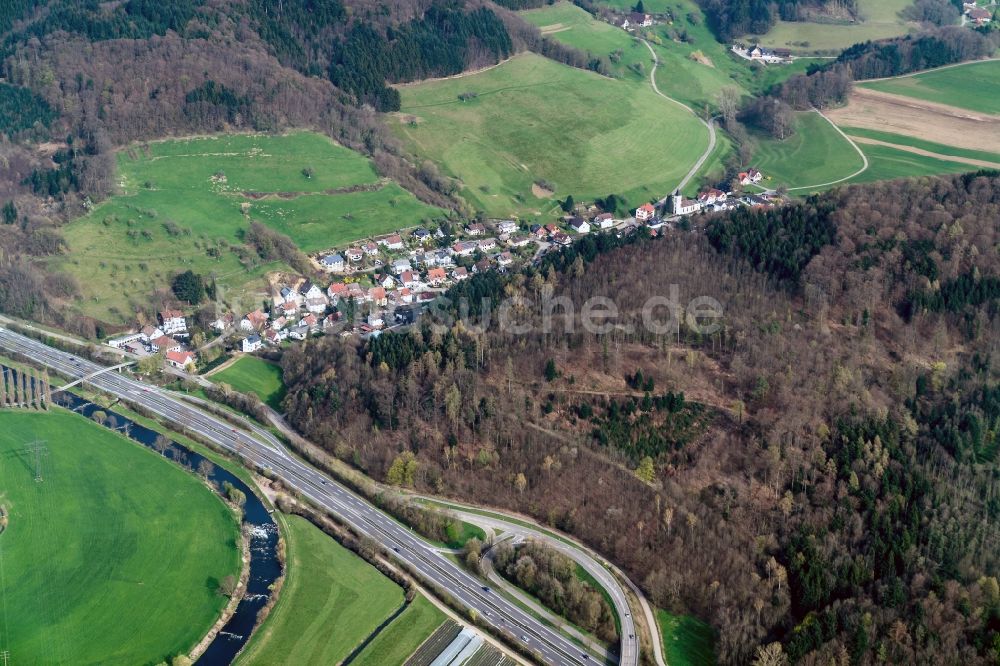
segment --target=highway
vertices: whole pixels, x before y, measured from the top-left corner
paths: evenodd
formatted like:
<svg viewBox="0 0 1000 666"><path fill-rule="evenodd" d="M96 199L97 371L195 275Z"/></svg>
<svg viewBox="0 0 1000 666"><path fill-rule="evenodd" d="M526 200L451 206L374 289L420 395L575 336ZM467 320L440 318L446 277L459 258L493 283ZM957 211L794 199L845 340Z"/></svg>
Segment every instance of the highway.
<svg viewBox="0 0 1000 666"><path fill-rule="evenodd" d="M167 391L115 372L96 374L89 382L96 388L129 403L136 404L168 421L186 428L223 449L233 452L247 462L269 470L286 486L335 516L360 534L368 536L383 546L390 556L449 593L458 604L477 612L482 621L511 635L548 664L591 664L597 661L576 644L485 586L483 582L443 556L408 529L339 483L288 453L276 439L247 423L247 430L234 427L228 422L193 406ZM105 367L4 328L0 328L0 347L23 355L71 380L75 380L98 372ZM621 665L637 666L639 657L635 639L623 632Z"/></svg>

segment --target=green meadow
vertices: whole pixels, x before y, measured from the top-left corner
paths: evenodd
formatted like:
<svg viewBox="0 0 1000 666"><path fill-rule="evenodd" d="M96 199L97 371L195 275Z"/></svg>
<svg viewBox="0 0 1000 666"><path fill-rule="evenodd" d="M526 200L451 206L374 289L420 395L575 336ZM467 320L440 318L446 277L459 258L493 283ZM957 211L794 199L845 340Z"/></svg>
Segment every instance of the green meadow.
<svg viewBox="0 0 1000 666"><path fill-rule="evenodd" d="M297 516L286 516L284 522L286 527L288 575L275 608L237 661L240 666L265 665L284 663L304 666L340 663L404 602L401 588L305 519Z"/></svg>
<svg viewBox="0 0 1000 666"><path fill-rule="evenodd" d="M916 154L885 146L858 144L869 160L870 166L866 171L851 180L852 183L921 176L925 176L976 171L980 167Z"/></svg>
<svg viewBox="0 0 1000 666"><path fill-rule="evenodd" d="M120 192L65 228L69 253L51 261L77 278L82 296L76 305L80 312L113 323L127 323L156 290L168 289L173 274L188 269L217 280L228 298L251 302L259 299L265 272L285 268L277 263L264 263L242 245L242 235L251 220L257 220L292 238L304 251L318 251L372 235L416 225L442 214L441 210L425 205L394 183L379 179L368 159L315 133L298 132L279 136L246 134L163 141L129 147L117 155Z"/></svg>
<svg viewBox="0 0 1000 666"><path fill-rule="evenodd" d="M0 535L0 596L7 612L0 616L0 636L13 664L151 664L190 650L212 626L228 600L216 593L219 579L240 573L237 521L231 511L192 475L150 451L78 415L59 410L48 413L0 410L0 502L8 516L8 526ZM42 482L34 481L34 460L23 448L35 439L44 441L48 453L42 457Z"/></svg>
<svg viewBox="0 0 1000 666"><path fill-rule="evenodd" d="M447 616L423 596L418 594L400 615L387 626L360 652L352 663L358 666L384 666L392 664L403 664L406 660L445 620Z"/></svg>
<svg viewBox="0 0 1000 666"><path fill-rule="evenodd" d="M716 662L714 647L714 631L710 626L694 617L674 615L662 610L657 610L658 620L662 634L662 640L666 661L671 666L714 666Z"/></svg>
<svg viewBox="0 0 1000 666"><path fill-rule="evenodd" d="M947 67L910 76L905 76L881 81L858 84L863 87L890 93L962 108L989 114L1000 115L1000 61L984 61L964 64L957 67Z"/></svg>
<svg viewBox="0 0 1000 666"><path fill-rule="evenodd" d="M751 42L758 41L765 46L789 48L798 53L828 53L837 52L857 43L899 36L915 30L918 26L909 23L900 16L900 12L913 3L913 0L858 0L860 21L798 22L779 21L767 34L759 37L747 36L743 41Z"/></svg>
<svg viewBox="0 0 1000 666"><path fill-rule="evenodd" d="M807 187L831 182L849 176L863 167L863 159L851 145L830 123L816 112L801 112L795 116L795 133L782 141L761 135L755 135L757 146L753 158L754 164L767 178L761 184L772 189L781 186L792 188Z"/></svg>
<svg viewBox="0 0 1000 666"><path fill-rule="evenodd" d="M400 87L403 105L394 128L412 152L434 161L464 182L463 196L475 206L491 215L551 211L555 199L571 195L582 199L616 193L635 203L661 196L666 189L675 186L708 145L707 130L687 111L654 94L648 83L617 80L566 66L533 54L524 54L489 70L472 75ZM532 185L543 181L555 189L552 198L533 189Z"/></svg>
<svg viewBox="0 0 1000 666"><path fill-rule="evenodd" d="M226 383L234 390L243 393L251 393L256 395L264 402L273 408L279 411L281 402L285 395L286 388L282 380L282 370L278 365L254 356L241 356L223 369L211 374L212 381Z"/></svg>

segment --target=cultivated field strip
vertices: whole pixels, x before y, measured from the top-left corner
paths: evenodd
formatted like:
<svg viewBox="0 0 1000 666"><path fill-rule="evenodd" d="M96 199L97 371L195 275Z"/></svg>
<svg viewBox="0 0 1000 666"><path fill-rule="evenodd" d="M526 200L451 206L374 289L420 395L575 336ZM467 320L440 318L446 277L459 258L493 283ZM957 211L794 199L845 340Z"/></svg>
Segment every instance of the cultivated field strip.
<svg viewBox="0 0 1000 666"><path fill-rule="evenodd" d="M462 626L452 620L448 620L439 627L406 661L404 666L429 666L454 640L462 630Z"/></svg>

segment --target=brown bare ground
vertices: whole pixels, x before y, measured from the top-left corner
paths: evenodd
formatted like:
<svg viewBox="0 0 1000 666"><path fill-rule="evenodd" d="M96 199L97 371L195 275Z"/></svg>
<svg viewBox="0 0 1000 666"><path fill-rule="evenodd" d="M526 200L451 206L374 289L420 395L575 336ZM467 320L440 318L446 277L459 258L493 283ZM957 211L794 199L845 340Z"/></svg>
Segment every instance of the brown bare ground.
<svg viewBox="0 0 1000 666"><path fill-rule="evenodd" d="M996 168L1000 169L1000 163L977 159L943 154L930 151L911 146L892 143L864 137L851 137L857 143L890 147L894 149L911 153L943 160L967 164L987 168Z"/></svg>
<svg viewBox="0 0 1000 666"><path fill-rule="evenodd" d="M536 183L534 183L531 189L533 196L540 199L546 199L552 197L555 193L552 191L547 189Z"/></svg>
<svg viewBox="0 0 1000 666"><path fill-rule="evenodd" d="M856 88L852 93L848 104L843 108L831 110L827 114L836 125L863 128L899 134L947 145L975 150L1000 152L1000 116L978 113L964 109L868 89ZM947 156L949 161L966 161Z"/></svg>

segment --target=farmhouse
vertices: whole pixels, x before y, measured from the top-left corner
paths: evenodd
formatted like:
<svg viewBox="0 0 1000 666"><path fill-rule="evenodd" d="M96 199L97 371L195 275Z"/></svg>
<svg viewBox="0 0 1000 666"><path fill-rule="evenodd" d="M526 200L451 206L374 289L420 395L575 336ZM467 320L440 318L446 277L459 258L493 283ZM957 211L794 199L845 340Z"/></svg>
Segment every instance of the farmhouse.
<svg viewBox="0 0 1000 666"><path fill-rule="evenodd" d="M645 222L651 219L655 216L655 209L653 205L649 203L646 203L636 209L635 216L636 220L643 222Z"/></svg>
<svg viewBox="0 0 1000 666"><path fill-rule="evenodd" d="M422 285L416 273L412 271L404 271L400 276L400 280L403 286L409 288L413 289Z"/></svg>
<svg viewBox="0 0 1000 666"><path fill-rule="evenodd" d="M158 315L158 319L160 323L160 327L164 334L187 336L187 328L185 319L182 313L177 310L170 309L162 311Z"/></svg>
<svg viewBox="0 0 1000 666"><path fill-rule="evenodd" d="M324 270L328 272L340 272L344 270L345 265L345 261L342 255L338 254L324 256L320 261L320 263Z"/></svg>
<svg viewBox="0 0 1000 666"><path fill-rule="evenodd" d="M240 325L241 330L248 331L258 331L262 329L268 320L268 317L262 310L258 309L250 313L249 313L241 320Z"/></svg>
<svg viewBox="0 0 1000 666"><path fill-rule="evenodd" d="M633 30L640 27L648 27L654 24L652 18L649 14L635 12L631 12L621 22L621 27L627 30Z"/></svg>
<svg viewBox="0 0 1000 666"><path fill-rule="evenodd" d="M605 212L597 215L594 219L594 226L600 229L607 229L612 227L614 223L613 214Z"/></svg>
<svg viewBox="0 0 1000 666"><path fill-rule="evenodd" d="M228 328L233 324L234 318L233 313L228 313L210 323L210 327L214 330L222 332Z"/></svg>
<svg viewBox="0 0 1000 666"><path fill-rule="evenodd" d="M478 244L472 241L459 241L452 246L453 253L459 256L470 256L476 251Z"/></svg>
<svg viewBox="0 0 1000 666"><path fill-rule="evenodd" d="M758 170L754 168L750 168L745 172L740 172L738 176L740 183L744 185L757 184L763 179L762 173Z"/></svg>
<svg viewBox="0 0 1000 666"><path fill-rule="evenodd" d="M569 224L576 232L582 234L589 233L590 229L590 225L583 219L579 217L575 217L570 220Z"/></svg>
<svg viewBox="0 0 1000 666"><path fill-rule="evenodd" d="M517 230L518 226L516 222L512 220L503 220L498 223L497 227L500 234L510 234Z"/></svg>
<svg viewBox="0 0 1000 666"><path fill-rule="evenodd" d="M193 366L195 362L195 357L193 353L188 351L171 351L166 353L165 359L168 364L179 369L184 369L189 366Z"/></svg>
<svg viewBox="0 0 1000 666"><path fill-rule="evenodd" d="M989 10L981 7L977 7L967 10L968 19L972 21L978 26L981 26L987 24L992 20L992 16Z"/></svg>
<svg viewBox="0 0 1000 666"><path fill-rule="evenodd" d="M150 342L150 348L153 353L162 352L168 353L171 352L180 352L182 348L181 343L168 336L164 335Z"/></svg>
<svg viewBox="0 0 1000 666"><path fill-rule="evenodd" d="M299 292L307 303L310 299L323 298L323 291L314 283L306 279L299 287Z"/></svg>
<svg viewBox="0 0 1000 666"><path fill-rule="evenodd" d="M445 281L446 277L444 269L439 267L437 268L431 268L427 273L427 279L428 283L434 286L438 286Z"/></svg>

